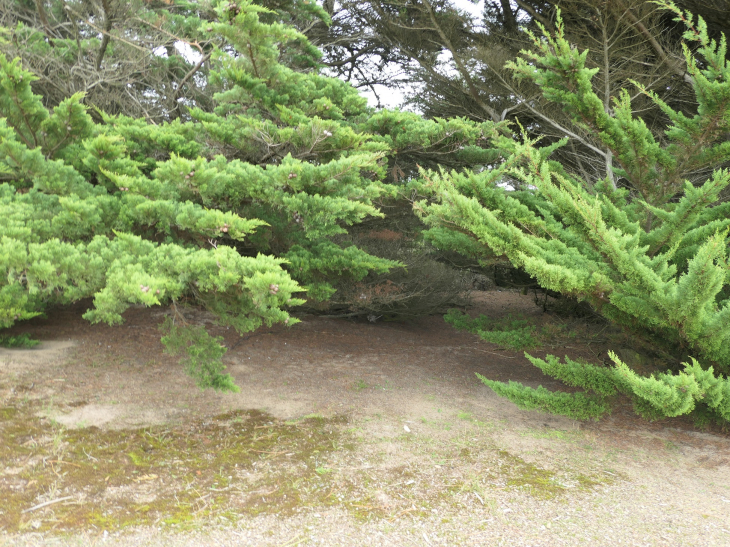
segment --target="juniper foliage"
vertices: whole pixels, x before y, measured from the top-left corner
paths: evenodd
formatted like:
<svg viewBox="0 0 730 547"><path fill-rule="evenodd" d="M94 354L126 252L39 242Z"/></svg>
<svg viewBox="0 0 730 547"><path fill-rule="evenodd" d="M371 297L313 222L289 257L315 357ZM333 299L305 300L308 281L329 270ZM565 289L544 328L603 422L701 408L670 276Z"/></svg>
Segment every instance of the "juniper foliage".
<svg viewBox="0 0 730 547"><path fill-rule="evenodd" d="M678 374L667 373L653 378L639 378L619 363L616 369L623 379L612 376L618 389L646 402L642 411L670 417L690 412L701 399L723 419L728 419L720 396L705 400L709 387L722 394L730 371L730 264L727 257L730 203L717 201L721 191L730 184L730 172L720 166L730 158L730 70L724 36L719 42L709 39L704 21L661 1L686 26L684 52L698 106L694 116L673 110L651 90L637 84L637 91L660 106L668 122L662 136L657 138L633 111L631 94L625 89L607 109L590 84L596 70L587 66L586 55L567 42L561 22L555 33L533 38L534 49L510 65L516 77L531 79L580 126L591 132L612 152L621 187L613 188L610 177L592 188L549 158L561 143L540 147L537 140L513 138L504 125L494 125L492 137L504 160L492 168L470 173L424 171L417 186L423 194L433 193L435 200L419 202L417 210L432 228L431 237L441 246L482 256L504 256L536 278L542 287L587 301L604 316L633 331L645 332L699 359ZM535 394L515 387L499 389L515 400L525 401ZM699 173L707 173L700 185L687 182ZM549 373L557 376L560 367L552 367Z"/></svg>
<svg viewBox="0 0 730 547"><path fill-rule="evenodd" d="M309 301L326 301L344 281L358 282L368 275L383 275L400 263L375 256L347 242L348 228L366 219L383 217L377 203L397 191L382 181L398 182L415 172L415 162L438 157L451 166L473 165L491 153L480 149L486 129L465 119L425 121L408 112L373 113L356 90L346 83L319 73L319 52L302 34L282 22L282 15L246 0L220 2L201 11L189 1L171 19L181 33L204 45L205 69L195 73L197 91L187 96L181 87L175 115L164 116L164 103L155 104L156 119L127 117L94 97L87 109L88 94L76 93L50 107L32 90L41 75L0 54L0 271L0 329L57 306L92 297L95 305L84 316L91 321L118 324L128 306L194 304L213 312L219 324L232 327L240 333L271 323L296 324L286 309ZM175 313L163 339L171 352L186 356L187 367L201 386L232 390L231 378L223 373L219 342L198 327L184 324L184 314ZM145 97L153 99L167 92L147 81ZM311 17L328 18L320 7L301 5ZM116 59L118 34L110 33L109 59ZM36 46L56 51L67 41L56 40ZM168 27L158 29L176 37Z"/></svg>
<svg viewBox="0 0 730 547"><path fill-rule="evenodd" d="M11 348L31 348L37 346L41 341L33 339L26 333L18 335L6 335L0 336L0 347Z"/></svg>
<svg viewBox="0 0 730 547"><path fill-rule="evenodd" d="M538 328L524 318L508 316L500 320L495 320L484 315L472 319L466 314L455 309L451 309L444 317L445 321L458 330L464 330L476 334L485 341L518 350L531 349L541 345L536 332Z"/></svg>
<svg viewBox="0 0 730 547"><path fill-rule="evenodd" d="M490 380L480 376L480 380L500 395L510 399L522 408L540 410L580 419L596 419L610 411L619 394L626 396L632 401L636 412L647 419L658 419L690 414L700 407L704 411L703 416L709 416L720 422L730 421L730 380L726 377L718 377L712 366L704 368L692 357L691 364L685 363L682 371L677 374L666 372L644 377L633 371L611 351L610 356L616 366L608 367L574 361L566 357L562 363L556 356L549 355L541 359L526 354L527 358L547 375L555 377L568 385L583 390L575 393L552 392L542 387L532 388L516 382L503 383Z"/></svg>
<svg viewBox="0 0 730 547"><path fill-rule="evenodd" d="M319 54L300 34L277 23L262 23L257 16L266 10L246 2L220 4L217 21L200 30L226 40L228 51L215 51L220 90L216 112L193 111L194 119L161 124L102 113L103 123L94 123L77 93L50 110L32 90L33 73L0 55L0 258L0 329L34 316L50 307L93 297L95 306L84 315L91 321L118 324L129 305L200 304L215 315L219 323L245 332L264 324L297 322L284 309L302 303L301 294L325 299L333 290L326 280L336 275L362 277L372 270L383 272L398 263L373 257L355 247L340 248L332 238L366 217L380 215L372 200L388 192L378 179L382 146L359 135L342 121L345 116L364 111L365 102L350 85L317 74L296 72L279 62L279 44L298 44L303 56ZM187 354L188 368L203 386L232 389L230 378L223 374L216 340L194 326L183 332L176 325L164 340ZM261 151L281 157L279 161L268 165ZM171 342L181 336L192 343L186 347ZM231 48L238 48L242 55L231 55Z"/></svg>

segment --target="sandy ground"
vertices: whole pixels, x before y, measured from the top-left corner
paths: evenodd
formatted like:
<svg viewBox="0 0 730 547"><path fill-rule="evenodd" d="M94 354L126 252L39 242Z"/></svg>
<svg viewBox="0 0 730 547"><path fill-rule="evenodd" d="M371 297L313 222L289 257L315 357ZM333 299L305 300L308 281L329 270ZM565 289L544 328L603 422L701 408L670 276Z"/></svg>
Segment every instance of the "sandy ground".
<svg viewBox="0 0 730 547"><path fill-rule="evenodd" d="M28 422L66 433L65 445L24 440L23 451L0 462L0 494L25 504L23 510L0 506L0 545L493 545L730 545L730 437L719 431L698 431L687 421L642 422L623 406L598 423L584 423L519 409L481 384L473 374L553 388L562 386L541 374L521 355L454 330L437 316L405 324L305 317L295 328L264 328L243 338L219 328L230 348L225 362L242 391L233 395L199 390L162 349L156 326L163 318L160 310L132 309L121 327L90 326L81 319L83 305L17 327L44 342L32 350L0 350L0 406L7 410L0 424L9 428L16 408L28 409ZM192 487L165 477L160 471L115 482L88 488L60 469L82 468L83 460L72 460L73 444L92 435L163 430L173 436L222 414L253 409L266 412L270 431L314 414L333 423L326 434L344 444L325 451L309 468L305 484L327 483L327 497L305 496L299 506L281 506L262 485L287 465L277 447L260 451L265 471L253 472L256 462L228 478L238 494L223 499L225 510L192 509L193 519L184 526L166 523L163 518L118 528L113 522L122 503L112 498L161 499L163 491L176 495ZM518 312L547 322L529 296L497 291L480 294L476 310L494 317ZM617 340L576 340L550 348L551 352L591 358ZM77 503L111 514L108 520L66 520L65 505ZM38 489L33 473L55 473L53 485ZM200 483L200 500L219 490L213 482ZM37 505L63 498L68 500L33 509Z"/></svg>

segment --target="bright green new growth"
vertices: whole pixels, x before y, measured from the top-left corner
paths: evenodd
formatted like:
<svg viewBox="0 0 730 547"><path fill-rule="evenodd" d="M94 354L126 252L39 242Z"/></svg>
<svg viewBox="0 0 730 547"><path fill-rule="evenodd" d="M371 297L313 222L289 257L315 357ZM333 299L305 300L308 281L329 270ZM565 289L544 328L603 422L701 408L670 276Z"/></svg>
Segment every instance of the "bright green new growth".
<svg viewBox="0 0 730 547"><path fill-rule="evenodd" d="M648 90L639 89L661 107L669 122L661 138L655 136L633 112L628 91L615 99L610 109L594 94L590 81L596 71L585 66L586 57L565 40L560 20L555 35L534 39L535 51L523 52L526 58L510 64L518 78L528 78L540 85L545 96L562 106L583 129L594 134L613 163L605 179L591 186L548 159L562 141L542 149L525 136L519 143L497 126L492 137L505 161L479 173L425 172L416 187L438 201L418 203L417 210L432 228L432 239L442 246L477 256L504 256L537 279L542 287L589 302L598 312L628 329L642 331L677 348L685 348L706 363L704 377L711 371L724 375L730 372L730 266L727 255L730 202L717 202L721 192L730 182L730 172L717 167L730 158L730 70L724 37L719 44L709 39L701 18L694 26L692 18L665 2L687 25L686 40L696 43L700 64L685 47L688 67L699 107L694 117L671 109ZM697 401L705 402L722 417L726 416L722 402L712 405L694 392L702 367L696 365L677 375L665 374L649 380L630 374L625 366L618 367L624 376L622 390L646 405L646 413L674 416L690 412ZM714 169L711 175L693 184L687 180ZM505 184L511 184L516 191L506 191ZM616 179L626 188L614 188ZM725 377L713 378L725 385Z"/></svg>
<svg viewBox="0 0 730 547"><path fill-rule="evenodd" d="M525 356L537 367L541 369L544 374L558 379L569 386L582 388L588 391L592 391L603 397L615 396L618 391L616 384L617 377L614 370L609 368L596 366L571 360L566 356L565 363L560 363L559 358L548 354L544 360L530 356L526 352Z"/></svg>
<svg viewBox="0 0 730 547"><path fill-rule="evenodd" d="M477 373L477 377L486 385L492 389L499 395L507 398L521 408L528 410L539 410L555 414L564 415L574 419L584 420L597 419L610 410L610 406L602 399L581 393L573 393L553 392L541 386L534 388L527 387L517 382L511 381L507 383L490 380Z"/></svg>

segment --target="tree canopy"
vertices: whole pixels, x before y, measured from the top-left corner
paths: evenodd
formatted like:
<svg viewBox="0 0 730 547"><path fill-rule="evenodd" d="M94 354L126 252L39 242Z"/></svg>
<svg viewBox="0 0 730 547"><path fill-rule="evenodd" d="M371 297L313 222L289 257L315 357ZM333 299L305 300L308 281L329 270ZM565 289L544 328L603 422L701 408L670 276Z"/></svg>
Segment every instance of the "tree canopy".
<svg viewBox="0 0 730 547"><path fill-rule="evenodd" d="M588 130L577 124L551 101L544 97L539 86L529 79L517 79L504 65L530 46L528 32L539 33L538 24L554 31L558 5L561 10L567 40L579 49L588 51L587 67L598 70L590 85L609 113L612 99L624 89L633 90L632 81L636 81L659 95L668 105L687 114L693 113L697 107L680 44L683 30L667 12L653 2L626 0L606 3L602 0L561 2L522 0L515 2L487 0L480 13L448 0L413 2L407 0L385 1L366 1L345 0L336 3L334 21L345 21L369 36L365 46L336 43L324 48L324 60L369 59L356 70L334 66L338 74L364 87L382 82L383 74L391 74L391 86L399 86L409 105L428 117L463 117L479 121L519 121L529 134L553 142L568 137L568 144L555 153L561 162L589 184L613 174L611 152ZM725 0L714 2L679 2L680 8L692 10L711 22L707 32L717 40L722 30L730 30L727 17L730 7ZM660 108L640 94L632 93L635 109L650 129L658 133L668 121ZM339 37L340 30L351 27L332 25L330 32ZM696 173L697 181L707 173Z"/></svg>
<svg viewBox="0 0 730 547"><path fill-rule="evenodd" d="M355 89L341 80L321 74L317 67L319 52L301 33L281 21L282 15L247 1L220 3L203 18L186 3L188 31L202 44L209 64L202 102L195 93L183 97L184 115L168 115L183 102L165 103L170 96L148 97L160 116L135 110L138 100L110 106L102 101L85 104L93 88L75 92L58 101L34 92L61 78L59 73L47 78L25 67L21 58L0 57L2 241L1 264L7 274L0 283L0 328L42 312L45 308L93 296L95 307L85 315L89 320L118 323L127 306L196 303L214 313L220 323L244 332L264 323L295 322L284 309L308 301L328 300L341 280L358 281L369 273L383 273L400 266L399 262L374 256L347 241L348 226L382 216L377 204L396 191L382 181L399 179L404 169L416 172L415 161L459 165L481 161L483 132L478 125L461 119L427 121L407 112L372 112ZM113 48L122 33L115 34L106 46L90 37L85 52L67 63L73 68L92 61L93 53L112 69L127 54ZM79 36L55 37L72 28L61 20L56 30L18 28L37 35L38 47L55 57ZM221 387L220 359L202 384ZM155 52L144 62L172 62ZM191 338L210 347L207 337L187 331ZM169 70L164 76L173 87L182 85ZM155 83L140 80L141 89Z"/></svg>

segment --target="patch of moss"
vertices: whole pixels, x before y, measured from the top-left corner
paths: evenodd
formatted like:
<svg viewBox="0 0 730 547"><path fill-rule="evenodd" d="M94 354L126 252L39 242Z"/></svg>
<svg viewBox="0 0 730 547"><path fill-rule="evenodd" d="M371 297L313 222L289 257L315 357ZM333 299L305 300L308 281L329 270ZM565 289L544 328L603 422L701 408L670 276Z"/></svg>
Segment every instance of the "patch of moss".
<svg viewBox="0 0 730 547"><path fill-rule="evenodd" d="M12 418L16 415L18 411L16 408L12 407L2 407L4 408L0 408L0 420L8 420Z"/></svg>
<svg viewBox="0 0 730 547"><path fill-rule="evenodd" d="M498 448L489 438L465 436L457 442L447 443L422 435L405 435L389 441L357 439L345 417L326 418L315 414L285 423L259 411L236 411L179 425L117 431L94 428L68 430L48 420L36 417L40 404L29 402L4 409L0 423L0 493L3 497L0 528L9 532L42 531L70 532L93 527L111 530L144 524L177 529L195 528L220 519L232 522L244 515L274 514L287 515L336 507L346 510L358 520L432 517L432 510L460 510L465 499L487 505L492 503L486 494L489 489L517 489L543 500L605 484L613 479L565 470L550 471ZM385 451L378 451L379 442L401 442L417 460L390 468ZM449 470L474 466L471 482L460 480ZM352 455L347 452L355 447L361 450ZM368 465L364 467L362 456L367 456Z"/></svg>
<svg viewBox="0 0 730 547"><path fill-rule="evenodd" d="M542 499L550 499L566 491L565 487L558 482L555 472L534 465L504 450L498 450L500 470L501 474L505 475L507 486L525 490L533 496Z"/></svg>
<svg viewBox="0 0 730 547"><path fill-rule="evenodd" d="M516 488L527 492L534 497L541 499L551 499L566 493L570 489L584 490L613 482L612 479L599 476L588 476L584 474L564 470L560 474L528 462L519 457L504 450L498 450L499 473L504 479L507 487Z"/></svg>
<svg viewBox="0 0 730 547"><path fill-rule="evenodd" d="M0 425L0 459L10 471L0 475L0 492L4 499L0 528L13 532L25 530L32 520L34 531L84 529L92 525L104 529L117 529L129 526L157 524L180 528L190 527L218 515L226 515L229 520L239 515L265 513L290 514L305 508L332 504L331 493L336 473L317 473L326 468L328 455L340 446L341 426L346 418L308 417L293 423L285 423L259 411L231 412L199 422L173 427L158 427L118 431L89 428L68 431L44 419L35 417L31 407L4 408ZM35 505L72 497L31 510Z"/></svg>
<svg viewBox="0 0 730 547"><path fill-rule="evenodd" d="M574 479L582 489L588 489L603 485L608 483L612 483L614 481L612 479L591 477L581 474L579 474L574 477Z"/></svg>

